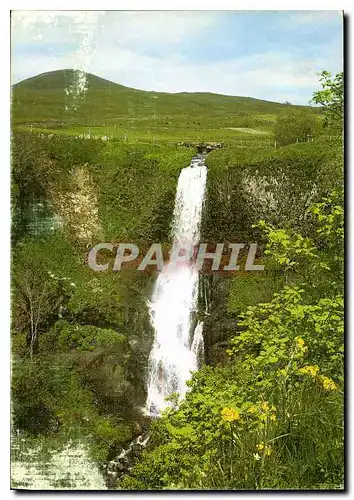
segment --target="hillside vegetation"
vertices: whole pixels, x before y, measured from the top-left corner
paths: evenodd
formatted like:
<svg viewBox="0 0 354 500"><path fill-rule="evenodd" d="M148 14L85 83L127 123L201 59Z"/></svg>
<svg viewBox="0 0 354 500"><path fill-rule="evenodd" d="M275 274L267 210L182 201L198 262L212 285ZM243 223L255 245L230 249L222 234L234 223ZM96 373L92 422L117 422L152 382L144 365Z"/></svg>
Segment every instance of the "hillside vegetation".
<svg viewBox="0 0 354 500"><path fill-rule="evenodd" d="M60 70L33 77L13 85L13 124L31 124L36 128L47 130L60 129L70 130L75 135L83 133L114 136L120 138L153 140L154 136L160 140L190 140L195 139L222 140L238 137L248 140L248 134L233 128L254 128L270 132L277 115L286 111L290 105L244 97L237 97L206 93L163 93L143 91L122 86L90 74L80 73L73 70ZM318 114L319 108L312 108L311 112ZM311 109L304 107L295 107L301 109Z"/></svg>

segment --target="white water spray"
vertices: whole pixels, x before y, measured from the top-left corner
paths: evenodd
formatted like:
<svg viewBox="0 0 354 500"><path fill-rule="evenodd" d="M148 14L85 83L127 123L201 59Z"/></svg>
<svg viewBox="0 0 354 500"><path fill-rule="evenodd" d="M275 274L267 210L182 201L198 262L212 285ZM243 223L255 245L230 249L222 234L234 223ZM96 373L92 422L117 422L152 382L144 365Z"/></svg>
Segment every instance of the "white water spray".
<svg viewBox="0 0 354 500"><path fill-rule="evenodd" d="M186 262L176 264L170 263L165 266L156 281L150 305L151 320L155 333L155 337L149 360L149 366L148 393L146 405L146 411L156 415L169 404L165 398L176 391L182 399L187 391L186 381L190 378L190 370L197 370L203 350L202 322L200 322L192 333L194 314L197 308L199 273L193 264ZM182 170L179 177L176 195L172 229L173 243L172 253L180 244L187 244L193 246L199 243L203 203L205 191L207 172L203 156L199 155L192 159L190 166Z"/></svg>
<svg viewBox="0 0 354 500"><path fill-rule="evenodd" d="M204 353L204 349L203 328L203 323L201 320L197 325L195 329L192 343L191 348L192 351L196 357L198 363L200 363L200 361Z"/></svg>

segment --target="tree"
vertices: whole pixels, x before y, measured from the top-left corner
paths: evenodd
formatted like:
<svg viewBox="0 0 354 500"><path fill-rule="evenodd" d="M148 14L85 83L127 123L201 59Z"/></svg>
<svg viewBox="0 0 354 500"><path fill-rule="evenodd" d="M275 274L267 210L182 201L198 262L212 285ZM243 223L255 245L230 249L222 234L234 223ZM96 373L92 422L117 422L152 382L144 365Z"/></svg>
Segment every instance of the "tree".
<svg viewBox="0 0 354 500"><path fill-rule="evenodd" d="M37 344L38 335L49 318L58 308L63 298L58 293L57 285L48 280L44 281L44 276L39 275L38 270L33 268L29 268L21 275L21 279L16 279L17 297L16 307L21 311L23 325L28 333L28 341L30 357L32 358Z"/></svg>
<svg viewBox="0 0 354 500"><path fill-rule="evenodd" d="M344 111L344 91L343 72L338 73L333 79L331 72L323 71L318 75L322 86L322 90L314 92L311 102L315 104L318 104L324 107L324 112L325 116L324 121L325 126L341 123L343 119Z"/></svg>
<svg viewBox="0 0 354 500"><path fill-rule="evenodd" d="M278 117L274 130L275 138L278 144L282 146L297 142L305 142L316 136L317 126L316 118L312 113L295 111L290 110L285 114Z"/></svg>
<svg viewBox="0 0 354 500"><path fill-rule="evenodd" d="M12 314L12 329L15 341L16 335L26 335L26 345L29 350L30 359L36 354L38 342L38 336L42 333L47 330L50 325L57 321L60 307L64 302L65 292L60 281L51 277L44 263L37 253L38 247L30 242L23 245L14 252L12 266L12 291L13 295L12 300L13 305Z"/></svg>

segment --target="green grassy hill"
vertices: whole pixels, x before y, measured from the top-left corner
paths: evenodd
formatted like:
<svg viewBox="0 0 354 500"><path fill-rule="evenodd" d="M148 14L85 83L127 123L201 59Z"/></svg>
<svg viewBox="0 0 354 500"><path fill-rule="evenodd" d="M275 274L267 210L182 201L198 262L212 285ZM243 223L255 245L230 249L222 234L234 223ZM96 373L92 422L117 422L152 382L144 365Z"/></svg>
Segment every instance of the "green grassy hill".
<svg viewBox="0 0 354 500"><path fill-rule="evenodd" d="M120 125L128 121L142 125L147 122L160 126L169 127L183 123L183 126L212 126L248 127L247 119L250 115L261 124L266 125L268 121L272 121L275 115L285 110L288 105L251 98L220 95L211 93L164 93L144 91L126 87L90 74L86 74L86 92L77 93L82 81L83 73L68 69L41 74L13 85L13 123L57 123L81 125Z"/></svg>
<svg viewBox="0 0 354 500"><path fill-rule="evenodd" d="M144 91L123 86L93 75L69 69L45 73L25 80L14 85L12 96L12 117L14 127L20 130L30 130L34 132L62 134L66 135L115 138L130 143L156 143L175 144L181 141L219 141L229 145L268 147L274 145L273 130L277 116L289 110L289 105L245 97L228 96L209 93L164 93ZM301 107L311 113L319 114L320 108Z"/></svg>

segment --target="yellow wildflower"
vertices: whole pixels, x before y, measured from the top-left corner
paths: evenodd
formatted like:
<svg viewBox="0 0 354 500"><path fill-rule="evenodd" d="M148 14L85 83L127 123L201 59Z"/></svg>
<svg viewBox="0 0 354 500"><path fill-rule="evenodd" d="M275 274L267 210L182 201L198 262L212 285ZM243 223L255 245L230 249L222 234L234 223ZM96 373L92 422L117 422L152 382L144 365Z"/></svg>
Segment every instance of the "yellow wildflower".
<svg viewBox="0 0 354 500"><path fill-rule="evenodd" d="M272 414L270 417L271 422L272 421L275 421L276 419L276 414Z"/></svg>
<svg viewBox="0 0 354 500"><path fill-rule="evenodd" d="M337 386L331 378L321 375L319 378L321 381L324 388L325 389L331 391L331 390L333 391L338 389Z"/></svg>
<svg viewBox="0 0 354 500"><path fill-rule="evenodd" d="M308 349L306 345L305 344L304 340L300 337L296 337L295 340L298 351L300 356L305 353Z"/></svg>
<svg viewBox="0 0 354 500"><path fill-rule="evenodd" d="M272 452L272 450L271 446L267 445L265 448L265 454L268 456L270 456Z"/></svg>
<svg viewBox="0 0 354 500"><path fill-rule="evenodd" d="M253 404L248 410L249 413L254 414L256 412L256 408Z"/></svg>
<svg viewBox="0 0 354 500"><path fill-rule="evenodd" d="M295 340L298 346L298 347L303 348L305 344L304 340L300 337L296 337Z"/></svg>
<svg viewBox="0 0 354 500"><path fill-rule="evenodd" d="M272 454L272 449L270 445L266 445L264 442L260 442L260 443L256 445L257 452L258 451L263 452L263 455L270 456L271 452ZM254 455L254 456L259 454L257 453L252 455Z"/></svg>
<svg viewBox="0 0 354 500"><path fill-rule="evenodd" d="M269 407L268 402L263 402L261 405L262 410L264 411L268 411L269 409Z"/></svg>
<svg viewBox="0 0 354 500"><path fill-rule="evenodd" d="M305 366L299 369L299 373L302 374L307 374L313 377L315 377L319 371L319 369L318 365L307 365L309 366Z"/></svg>
<svg viewBox="0 0 354 500"><path fill-rule="evenodd" d="M240 415L238 410L229 408L225 408L221 411L222 419L227 422L231 422L235 421L240 420Z"/></svg>

